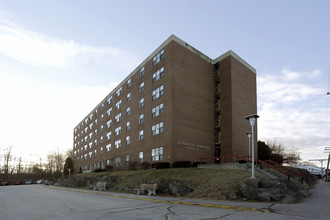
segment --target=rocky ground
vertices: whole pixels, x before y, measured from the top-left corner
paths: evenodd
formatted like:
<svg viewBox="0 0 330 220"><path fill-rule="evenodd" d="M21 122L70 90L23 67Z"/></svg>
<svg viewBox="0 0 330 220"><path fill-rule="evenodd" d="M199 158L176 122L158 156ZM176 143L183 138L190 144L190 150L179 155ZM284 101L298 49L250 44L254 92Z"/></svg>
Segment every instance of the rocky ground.
<svg viewBox="0 0 330 220"><path fill-rule="evenodd" d="M261 174L255 179L250 179L250 172L243 170L219 170L209 169L187 168L178 168L174 169L154 170L123 171L119 172L94 173L73 175L70 180L59 181L59 186L91 188L99 181L108 183L106 187L108 191L124 192L129 193L135 193L135 189L139 188L139 184L146 183L150 184L155 182L158 186L157 193L159 195L203 198L221 200L242 200L265 201L275 201L287 203L291 203L296 202L308 195L308 185L299 183L285 179L270 179Z"/></svg>

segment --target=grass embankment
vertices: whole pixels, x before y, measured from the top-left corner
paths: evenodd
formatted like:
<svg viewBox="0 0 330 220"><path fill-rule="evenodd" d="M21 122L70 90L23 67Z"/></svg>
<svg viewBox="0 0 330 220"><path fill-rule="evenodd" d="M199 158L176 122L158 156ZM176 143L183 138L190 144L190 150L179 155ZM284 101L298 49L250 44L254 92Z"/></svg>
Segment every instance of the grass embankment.
<svg viewBox="0 0 330 220"><path fill-rule="evenodd" d="M186 196L191 197L203 197L219 199L226 199L233 193L237 194L241 182L251 176L250 172L243 170L205 169L193 168L174 168L170 169L150 170L125 171L107 172L96 173L76 174L76 178L98 179L102 178L107 179L113 177L117 177L116 186L109 190L132 192L131 189L133 190L143 183L159 183L171 181L182 183L193 190Z"/></svg>

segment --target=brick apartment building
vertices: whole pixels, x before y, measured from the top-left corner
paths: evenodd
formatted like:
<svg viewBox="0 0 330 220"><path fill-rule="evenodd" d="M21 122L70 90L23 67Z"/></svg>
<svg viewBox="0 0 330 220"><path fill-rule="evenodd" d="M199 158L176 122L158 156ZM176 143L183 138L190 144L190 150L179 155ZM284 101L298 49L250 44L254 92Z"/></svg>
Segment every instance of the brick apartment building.
<svg viewBox="0 0 330 220"><path fill-rule="evenodd" d="M213 60L172 34L167 40L163 43L130 74L83 119L74 129L74 171L85 170L92 170L110 165L117 167L127 167L130 162L152 162L199 161L199 158L234 155L248 155L248 139L245 133L251 130L249 123L243 117L257 112L256 87L256 73L255 69L233 52L229 51Z"/></svg>

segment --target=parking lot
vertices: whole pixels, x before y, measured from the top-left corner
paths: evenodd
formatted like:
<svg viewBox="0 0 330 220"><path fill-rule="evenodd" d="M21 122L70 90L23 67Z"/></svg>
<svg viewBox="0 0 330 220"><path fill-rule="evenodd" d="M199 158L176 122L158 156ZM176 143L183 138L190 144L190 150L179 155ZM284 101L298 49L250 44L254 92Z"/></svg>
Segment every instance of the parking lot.
<svg viewBox="0 0 330 220"><path fill-rule="evenodd" d="M132 194L128 194L105 192L67 188L50 187L41 185L32 185L0 186L0 207L1 219L221 219L316 219L330 219L330 214L328 205L328 201L330 194L330 183L319 182L312 191L313 195L305 201L295 204L280 204L248 202L238 202L205 200L187 199L171 197L151 196L139 196Z"/></svg>

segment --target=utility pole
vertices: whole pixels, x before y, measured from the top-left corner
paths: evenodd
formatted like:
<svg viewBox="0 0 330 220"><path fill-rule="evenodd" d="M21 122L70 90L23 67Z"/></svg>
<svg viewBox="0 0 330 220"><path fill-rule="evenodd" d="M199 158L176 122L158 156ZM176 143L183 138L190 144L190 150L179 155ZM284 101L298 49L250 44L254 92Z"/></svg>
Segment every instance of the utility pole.
<svg viewBox="0 0 330 220"><path fill-rule="evenodd" d="M325 149L325 153L328 153L328 160L327 164L326 177L326 182L330 181L329 180L329 176L328 178L329 169L330 157L330 147L326 147Z"/></svg>

